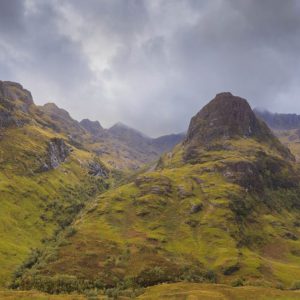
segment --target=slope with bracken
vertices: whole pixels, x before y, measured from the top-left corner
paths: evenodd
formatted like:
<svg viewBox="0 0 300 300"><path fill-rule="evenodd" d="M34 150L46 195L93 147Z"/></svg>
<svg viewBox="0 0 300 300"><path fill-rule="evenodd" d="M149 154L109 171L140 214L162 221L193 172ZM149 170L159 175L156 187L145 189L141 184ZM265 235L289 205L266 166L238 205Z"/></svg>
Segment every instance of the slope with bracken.
<svg viewBox="0 0 300 300"><path fill-rule="evenodd" d="M300 158L300 116L295 114L280 114L276 113L276 114L265 111L255 110L256 115L267 123L273 131L275 135L279 138L282 143L288 147L299 162Z"/></svg>
<svg viewBox="0 0 300 300"><path fill-rule="evenodd" d="M64 230L72 221L74 217L83 207L88 199L107 188L110 180L110 171L95 155L70 144L67 136L52 129L52 119L44 117L43 113L33 102L31 94L20 85L15 83L0 81L0 201L1 205L0 214L0 286L7 285L11 278L13 272L32 251L32 259L29 265L34 263L35 250Z"/></svg>
<svg viewBox="0 0 300 300"><path fill-rule="evenodd" d="M278 140L266 125L256 117L246 100L227 93L220 93L192 119L185 141L160 158L155 170L141 174L133 182L102 194L89 204L72 225L74 230L61 245L53 244L42 251L35 265L24 271L15 282L15 286L25 289L35 288L47 292L67 292L89 288L150 286L163 282L189 281L196 282L210 281L240 285L289 286L300 277L300 222L299 178L293 156Z"/></svg>

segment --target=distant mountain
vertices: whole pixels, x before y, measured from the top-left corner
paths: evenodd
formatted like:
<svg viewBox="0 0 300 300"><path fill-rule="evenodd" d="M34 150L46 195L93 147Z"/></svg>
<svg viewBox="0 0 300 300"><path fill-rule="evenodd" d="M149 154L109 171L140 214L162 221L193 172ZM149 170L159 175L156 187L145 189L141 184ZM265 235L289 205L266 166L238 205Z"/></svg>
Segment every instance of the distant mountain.
<svg viewBox="0 0 300 300"><path fill-rule="evenodd" d="M108 129L108 133L114 138L122 142L129 147L137 150L142 153L144 153L149 156L149 160L153 160L157 157L164 152L169 151L177 144L181 142L184 138L185 134L176 134L166 135L161 137L155 138L151 138L137 130L130 127L122 123L118 123Z"/></svg>
<svg viewBox="0 0 300 300"><path fill-rule="evenodd" d="M178 134L174 134L166 135L153 139L152 138L151 145L158 151L156 152L162 153L168 151L169 151L176 145L183 141L185 137L185 133L180 133Z"/></svg>
<svg viewBox="0 0 300 300"><path fill-rule="evenodd" d="M75 146L94 153L113 168L124 169L137 169L142 165L157 160L162 152L171 150L175 144L179 143L183 139L183 135L176 135L166 136L155 139L150 138L140 132L121 123L117 123L109 129L104 129L98 121L92 121L85 119L80 122L74 120L66 110L59 108L55 103L48 103L42 106L36 106L29 91L25 90L20 84L11 82L4 82L0 81L0 88L2 99L2 108L0 111L0 127L19 126L35 122L43 128L52 130L57 133L65 135L68 142ZM5 99L15 99L13 102Z"/></svg>
<svg viewBox="0 0 300 300"><path fill-rule="evenodd" d="M300 115L294 114L270 113L272 112L270 112L265 110L263 111L256 109L255 111L256 115L260 117L262 119L267 123L270 128L277 130L285 130L296 129L300 129Z"/></svg>
<svg viewBox="0 0 300 300"><path fill-rule="evenodd" d="M104 131L104 130L99 121L91 121L88 119L82 119L84 120L80 121L80 125L87 131L94 136L102 136Z"/></svg>
<svg viewBox="0 0 300 300"><path fill-rule="evenodd" d="M142 152L149 153L151 156L151 150L153 151L154 149L149 150L148 146L149 148L152 139L139 131L119 122L108 129L108 132L111 136L127 145L128 146L137 149ZM153 155L157 155L156 151Z"/></svg>

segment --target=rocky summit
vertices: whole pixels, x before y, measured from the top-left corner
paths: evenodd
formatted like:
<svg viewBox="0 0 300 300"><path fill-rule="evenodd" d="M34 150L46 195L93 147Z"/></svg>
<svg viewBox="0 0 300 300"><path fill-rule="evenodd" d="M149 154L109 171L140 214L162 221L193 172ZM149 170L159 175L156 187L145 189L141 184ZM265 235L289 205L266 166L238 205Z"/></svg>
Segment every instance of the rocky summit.
<svg viewBox="0 0 300 300"><path fill-rule="evenodd" d="M263 143L269 143L286 157L293 160L293 157L287 148L285 148L280 144L266 124L255 115L246 99L232 95L229 91L228 92L220 93L197 113L191 120L185 141L187 156L192 156L193 150L199 146L206 149L217 147L226 147L226 141L231 139L246 138L253 138Z"/></svg>
<svg viewBox="0 0 300 300"><path fill-rule="evenodd" d="M216 94L216 97L200 110L192 119L187 133L186 142L197 142L204 145L219 139L223 139L224 140L237 137L253 137L262 138L263 136L271 134L270 130L259 120L258 120L247 101L245 99L235 96L228 92Z"/></svg>

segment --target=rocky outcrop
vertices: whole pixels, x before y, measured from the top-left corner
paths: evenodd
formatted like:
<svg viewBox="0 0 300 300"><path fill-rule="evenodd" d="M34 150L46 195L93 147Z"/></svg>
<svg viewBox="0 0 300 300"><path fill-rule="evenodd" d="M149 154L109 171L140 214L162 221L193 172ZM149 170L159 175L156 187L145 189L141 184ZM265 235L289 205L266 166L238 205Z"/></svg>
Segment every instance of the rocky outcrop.
<svg viewBox="0 0 300 300"><path fill-rule="evenodd" d="M104 130L100 123L97 121L92 121L88 119L83 119L80 123L81 126L90 133L94 136L100 136L102 135Z"/></svg>
<svg viewBox="0 0 300 300"><path fill-rule="evenodd" d="M28 114L29 112L29 108L33 103L32 97L30 92L24 89L20 84L11 82L4 81L0 81L0 129L9 127L14 126L20 127L29 122L30 118Z"/></svg>
<svg viewBox="0 0 300 300"><path fill-rule="evenodd" d="M16 121L13 116L9 111L1 110L0 111L0 128L6 128L14 125L16 124L15 120Z"/></svg>
<svg viewBox="0 0 300 300"><path fill-rule="evenodd" d="M71 147L68 146L63 139L57 138L53 138L49 141L47 149L47 156L46 161L41 168L41 171L48 171L52 169L56 169L60 164L64 162L69 155L71 151Z"/></svg>
<svg viewBox="0 0 300 300"><path fill-rule="evenodd" d="M30 92L22 87L23 86L18 83L17 83L6 81L0 81L0 98L4 98L13 101L19 100L25 104L24 108L29 106L34 103L33 102L32 96Z"/></svg>
<svg viewBox="0 0 300 300"><path fill-rule="evenodd" d="M266 125L258 120L247 101L242 98L233 96L230 92L217 94L215 98L200 110L200 112L193 117L190 124L185 142L197 142L204 145L218 139L228 139L238 137L259 137L263 135L271 134Z"/></svg>
<svg viewBox="0 0 300 300"><path fill-rule="evenodd" d="M42 106L39 106L39 110L41 114L43 121L46 121L47 126L52 128L55 132L61 132L66 134L72 136L72 139L77 140L75 141L81 142L83 137L86 133L86 131L80 125L78 121L74 120L66 110L59 108L56 104L52 103L48 103Z"/></svg>
<svg viewBox="0 0 300 300"><path fill-rule="evenodd" d="M235 96L228 92L217 94L215 98L200 110L191 120L185 141L184 140L185 150L185 161L194 160L198 155L199 148L203 149L206 151L222 150L226 145L226 141L233 139L244 138L253 138L260 142L267 144L278 151L283 157L290 160L294 160L294 158L288 149L279 142L265 123L256 117L249 104L245 99Z"/></svg>
<svg viewBox="0 0 300 300"><path fill-rule="evenodd" d="M99 161L95 161L97 160L90 162L88 166L89 170L89 174L93 176L98 177L108 178L109 172L109 170Z"/></svg>

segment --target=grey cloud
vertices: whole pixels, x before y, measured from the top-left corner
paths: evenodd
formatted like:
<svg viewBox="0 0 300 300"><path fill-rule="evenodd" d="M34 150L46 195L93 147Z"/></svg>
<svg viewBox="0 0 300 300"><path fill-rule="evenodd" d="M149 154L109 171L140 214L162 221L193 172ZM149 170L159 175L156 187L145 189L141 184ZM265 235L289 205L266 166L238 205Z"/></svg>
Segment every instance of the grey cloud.
<svg viewBox="0 0 300 300"><path fill-rule="evenodd" d="M24 9L25 11L24 5L24 1L20 0L12 0L10 1L1 1L0 6L0 29L1 35L5 35L7 38L9 35L13 35L19 31L22 30L23 25Z"/></svg>
<svg viewBox="0 0 300 300"><path fill-rule="evenodd" d="M153 0L87 0L43 1L33 0L21 1L0 1L0 79L18 80L32 90L37 103L51 100L67 109L78 119L86 117L97 119L107 127L118 121L124 122L154 136L160 134L186 130L190 118L219 91L229 91L248 99L252 105L278 111L300 112L299 98L300 54L300 5L298 0Z"/></svg>

